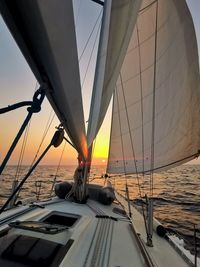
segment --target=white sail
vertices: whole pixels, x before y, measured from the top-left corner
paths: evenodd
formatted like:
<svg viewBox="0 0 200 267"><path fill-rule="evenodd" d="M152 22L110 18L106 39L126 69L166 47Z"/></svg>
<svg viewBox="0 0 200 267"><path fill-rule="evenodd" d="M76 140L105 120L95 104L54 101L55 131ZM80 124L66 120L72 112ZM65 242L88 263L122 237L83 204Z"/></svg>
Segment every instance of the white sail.
<svg viewBox="0 0 200 267"><path fill-rule="evenodd" d="M72 0L65 1L49 0L31 0L9 1L4 0L0 2L0 10L3 17L18 45L25 57L39 83L48 82L48 87L47 96L58 117L62 123L73 143L79 152L83 157L87 158L87 145L86 141L81 92L79 70L74 22Z"/></svg>
<svg viewBox="0 0 200 267"><path fill-rule="evenodd" d="M200 112L200 96L199 75L198 56L196 38L192 19L185 1L164 0L152 1L143 1L138 17L136 25L121 70L121 74L118 79L114 99L109 157L108 166L108 172L113 173L140 173L147 172L151 170L163 170L181 164L194 158L199 153L200 145L200 126L199 122Z"/></svg>
<svg viewBox="0 0 200 267"><path fill-rule="evenodd" d="M104 8L101 32L97 60L95 75L89 120L87 137L89 147L96 136L105 116L119 73L132 33L136 20L137 14L142 0L123 0L113 1L104 1Z"/></svg>

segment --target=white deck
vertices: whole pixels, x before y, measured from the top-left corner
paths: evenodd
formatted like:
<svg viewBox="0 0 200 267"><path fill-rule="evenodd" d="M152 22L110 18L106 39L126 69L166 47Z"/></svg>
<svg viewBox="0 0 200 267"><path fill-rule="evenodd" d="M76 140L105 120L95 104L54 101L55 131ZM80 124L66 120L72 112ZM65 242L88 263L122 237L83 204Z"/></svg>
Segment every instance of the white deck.
<svg viewBox="0 0 200 267"><path fill-rule="evenodd" d="M153 247L150 247L146 246L146 235L143 217L142 216L139 211L132 206L131 205L132 218L134 226L135 229L137 233L139 233L142 240L145 245L145 246L155 265L155 266L170 267L182 267L189 266L183 259L175 250L164 238L160 237L154 231L153 236ZM119 195L117 195L117 197L122 204L128 209L127 204L127 202Z"/></svg>
<svg viewBox="0 0 200 267"><path fill-rule="evenodd" d="M53 235L18 229L11 230L24 235L33 236L52 241L65 245L69 239L75 240L74 241L64 258L60 266L79 267L118 267L116 266L125 267L155 266L168 267L183 267L188 266L175 250L170 246L166 240L155 235L154 236L154 247L150 248L145 245L145 238L146 238L142 216L140 215L138 211L132 208L134 226L137 232L141 234L142 241L153 261L153 265L148 265L145 261L142 253L138 245L137 238L135 238L134 233L131 229L128 219L112 211L113 207L121 207L115 203L111 206L105 206L93 200L88 200L88 204L78 204L73 202L54 199L53 201L47 202L44 209L36 208L20 217L13 220L39 220L48 214L53 211L58 211L65 213L74 214L80 216L76 223L66 231ZM96 218L95 215L103 215L110 216L106 218ZM125 205L125 201L118 195L120 201ZM2 225L0 229L4 229L7 225ZM5 213L1 218L9 215ZM14 213L14 210L9 212L10 213ZM109 217L112 217L118 220L116 220Z"/></svg>

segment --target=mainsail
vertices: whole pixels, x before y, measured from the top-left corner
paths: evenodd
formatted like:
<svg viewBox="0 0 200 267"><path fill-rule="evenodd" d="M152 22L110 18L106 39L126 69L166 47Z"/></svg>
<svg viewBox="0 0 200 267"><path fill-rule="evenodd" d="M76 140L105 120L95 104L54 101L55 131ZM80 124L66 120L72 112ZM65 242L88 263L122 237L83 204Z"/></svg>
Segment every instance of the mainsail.
<svg viewBox="0 0 200 267"><path fill-rule="evenodd" d="M89 146L91 145L97 134L105 116L108 106L110 102L121 67L132 33L136 21L137 15L141 2L141 0L113 0L104 2L104 8L98 53L93 90L90 112L87 137Z"/></svg>
<svg viewBox="0 0 200 267"><path fill-rule="evenodd" d="M22 0L18 1L6 0L0 1L0 11L6 23L18 45L25 57L36 78L40 84L47 83L47 96L58 117L62 123L70 138L80 154L85 158L87 157L87 144L85 134L85 128L82 103L80 80L75 31L72 1L70 0L65 1L49 0Z"/></svg>
<svg viewBox="0 0 200 267"><path fill-rule="evenodd" d="M199 122L200 112L200 94L199 75L198 56L196 38L192 19L185 1L167 0L150 1L143 1L137 20L136 26L132 35L120 73L116 86L113 109L112 120L112 125L108 166L107 171L111 173L142 173L151 171L162 170L181 164L192 159L199 154L200 144L200 126Z"/></svg>

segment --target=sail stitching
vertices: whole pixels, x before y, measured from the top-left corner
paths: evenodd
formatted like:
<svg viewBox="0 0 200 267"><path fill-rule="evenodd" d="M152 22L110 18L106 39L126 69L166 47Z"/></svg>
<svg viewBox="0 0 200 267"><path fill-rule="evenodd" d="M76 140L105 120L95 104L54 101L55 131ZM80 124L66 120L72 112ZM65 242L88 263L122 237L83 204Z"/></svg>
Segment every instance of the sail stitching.
<svg viewBox="0 0 200 267"><path fill-rule="evenodd" d="M155 0L143 8L139 10L139 14L140 13L149 8L157 2L157 0Z"/></svg>
<svg viewBox="0 0 200 267"><path fill-rule="evenodd" d="M161 59L162 59L164 55L168 52L169 48L171 47L178 37L178 35L182 33L182 32L179 28L173 35L173 41L169 43L169 44L163 51L158 57L157 55L157 62ZM161 27L158 27L157 32L158 32L164 28L171 17L169 16L168 15L168 19L164 20L166 21L159 26ZM140 41L140 46L144 44L150 40L151 38L155 38L155 33L154 33L147 38L141 42ZM127 51L127 54L131 53L138 48L138 45L132 48ZM154 66L154 62L148 66L145 68L144 68L142 72L144 72ZM128 79L124 81L124 83L129 81L129 80L133 79L139 75L141 74L139 73L136 74ZM172 70L169 74L173 72ZM191 36L192 38L192 33ZM180 59L182 58L181 56ZM166 78L168 78L167 76Z"/></svg>
<svg viewBox="0 0 200 267"><path fill-rule="evenodd" d="M158 145L159 143L163 142L164 139L168 137L170 131L171 133L174 129L174 131L178 128L175 126L177 126L179 121L184 117L184 113L188 110L188 105L186 105L186 107L180 115L178 120L177 120L175 125L173 127L173 125L169 128L169 132L166 132L165 135L163 135L162 139L158 139L154 144L154 145ZM168 152L169 150L180 142L182 141L182 140L185 136L185 134L183 135L178 139L176 143L171 144L171 146L168 150L165 151ZM131 131L134 131L142 127L140 126L137 127L133 128L132 127ZM144 123L144 125L150 124L149 123L153 120L149 120ZM122 135L126 135L128 132L129 131L125 131ZM146 151L150 150L150 148L146 148ZM121 135L116 135L116 137L120 136ZM157 117L157 114L154 116ZM188 104L190 103L188 100ZM152 169L147 170L149 171ZM131 106L130 104L129 108ZM164 108L166 106L165 104ZM120 109L123 110L125 109ZM113 112L116 113L118 112ZM138 100L137 102L139 102ZM190 155L189 157L191 157ZM181 102L181 99L180 100ZM198 102L198 99L197 100Z"/></svg>
<svg viewBox="0 0 200 267"><path fill-rule="evenodd" d="M142 75L141 62L141 58L140 41L139 36L138 23L136 23L136 27L138 43L138 47L139 63L140 79L140 90L141 104L140 102L141 106L141 116L142 132L142 163L143 175L143 179L144 177L144 120L143 103L143 90Z"/></svg>

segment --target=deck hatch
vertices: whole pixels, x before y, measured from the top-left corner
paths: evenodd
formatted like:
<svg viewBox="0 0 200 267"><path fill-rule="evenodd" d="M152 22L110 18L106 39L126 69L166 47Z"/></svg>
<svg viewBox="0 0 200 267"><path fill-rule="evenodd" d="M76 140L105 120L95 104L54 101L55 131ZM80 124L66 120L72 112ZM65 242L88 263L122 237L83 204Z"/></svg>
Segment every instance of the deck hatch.
<svg viewBox="0 0 200 267"><path fill-rule="evenodd" d="M63 226L72 227L77 221L80 217L80 216L74 214L70 214L58 212L51 212L51 213L44 217L41 221L45 223L59 225Z"/></svg>
<svg viewBox="0 0 200 267"><path fill-rule="evenodd" d="M30 266L45 267L57 266L63 259L67 252L70 248L74 240L69 239L66 245L62 245L55 242L50 241L34 237L29 236L17 235L8 235L5 239L5 237L0 238L0 266L26 267Z"/></svg>

